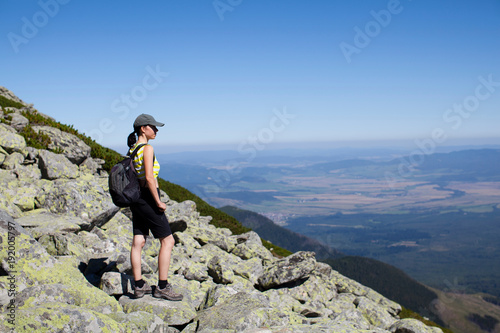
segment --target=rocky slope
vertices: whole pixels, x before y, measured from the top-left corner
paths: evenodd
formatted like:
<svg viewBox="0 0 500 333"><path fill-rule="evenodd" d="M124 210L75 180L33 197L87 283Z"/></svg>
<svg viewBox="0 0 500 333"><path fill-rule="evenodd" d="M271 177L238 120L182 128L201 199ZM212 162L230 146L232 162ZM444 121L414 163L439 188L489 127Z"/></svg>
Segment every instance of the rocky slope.
<svg viewBox="0 0 500 333"><path fill-rule="evenodd" d="M90 158L90 148L77 137L54 128L30 124L22 112L38 112L1 86L0 95L22 104L19 108L3 108L0 112L0 247L0 331L29 332L283 332L441 332L439 328L429 327L414 319L399 319L400 306L372 290L332 270L330 266L317 262L312 252L298 252L286 258L275 258L263 245L255 232L234 236L229 229L219 229L209 224L211 217L199 215L192 201L175 202L162 192L162 197L168 207L166 212L176 239L169 276L175 290L184 294L184 301L178 302L156 299L148 295L140 299L134 299L129 250L132 238L130 212L114 206L107 191L107 174L101 167L104 161ZM155 285L159 242L150 238L143 252L143 269L145 279ZM29 148L20 132L27 125L51 138L50 150Z"/></svg>

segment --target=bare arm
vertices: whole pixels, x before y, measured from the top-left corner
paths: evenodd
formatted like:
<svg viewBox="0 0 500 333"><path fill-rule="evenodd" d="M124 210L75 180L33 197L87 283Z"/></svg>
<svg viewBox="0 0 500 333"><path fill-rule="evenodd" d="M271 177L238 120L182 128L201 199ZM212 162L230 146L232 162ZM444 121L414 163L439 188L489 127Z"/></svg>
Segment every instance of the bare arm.
<svg viewBox="0 0 500 333"><path fill-rule="evenodd" d="M149 189L153 197L158 208L163 212L166 208L166 204L161 201L157 189L158 185L157 180L154 176L153 166L154 150L152 146L146 144L143 151L143 160L145 171L146 185Z"/></svg>

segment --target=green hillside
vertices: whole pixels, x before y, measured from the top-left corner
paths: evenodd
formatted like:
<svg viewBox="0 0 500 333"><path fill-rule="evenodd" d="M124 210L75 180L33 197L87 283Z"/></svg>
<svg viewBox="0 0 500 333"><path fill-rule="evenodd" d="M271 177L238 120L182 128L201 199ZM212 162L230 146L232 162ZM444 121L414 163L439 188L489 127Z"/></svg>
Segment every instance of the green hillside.
<svg viewBox="0 0 500 333"><path fill-rule="evenodd" d="M237 219L244 226L250 228L274 244L287 249L293 252L301 251L315 251L317 259L336 258L343 256L341 252L335 250L323 244L316 240L291 231L287 229L277 225L271 220L266 217L254 212L237 208L232 206L220 207L220 210Z"/></svg>

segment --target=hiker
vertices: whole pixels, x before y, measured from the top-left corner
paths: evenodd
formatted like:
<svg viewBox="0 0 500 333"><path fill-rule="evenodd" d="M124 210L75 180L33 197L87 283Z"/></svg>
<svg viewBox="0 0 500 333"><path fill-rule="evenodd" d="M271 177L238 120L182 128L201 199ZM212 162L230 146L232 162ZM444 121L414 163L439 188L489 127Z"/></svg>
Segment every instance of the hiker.
<svg viewBox="0 0 500 333"><path fill-rule="evenodd" d="M160 200L160 193L157 179L160 166L154 154L154 150L149 141L155 139L159 127L165 126L157 121L149 114L140 114L133 123L134 131L128 137L127 143L130 149L129 154L139 145L144 144L137 152L133 160L133 164L137 172L141 190L141 197L138 202L131 205L133 228L133 238L130 256L135 286L134 294L136 298L141 298L147 293L152 293L152 287L142 279L141 262L141 253L150 231L154 238L159 239L161 245L158 256L158 270L159 280L158 285L154 288L153 297L162 298L174 301L183 300L183 295L173 291L172 285L167 281L172 249L175 243L168 221L165 214L166 204Z"/></svg>

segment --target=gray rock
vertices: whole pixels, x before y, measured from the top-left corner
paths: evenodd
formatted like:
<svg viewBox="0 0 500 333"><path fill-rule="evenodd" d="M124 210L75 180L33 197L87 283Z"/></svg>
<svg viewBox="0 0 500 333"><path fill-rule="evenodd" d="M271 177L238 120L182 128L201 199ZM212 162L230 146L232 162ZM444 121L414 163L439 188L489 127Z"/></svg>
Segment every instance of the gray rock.
<svg viewBox="0 0 500 333"><path fill-rule="evenodd" d="M336 286L332 282L327 279L323 279L313 275L311 275L305 282L295 287L288 289L288 293L293 297L303 303L307 302L316 301L320 302L325 305L337 297Z"/></svg>
<svg viewBox="0 0 500 333"><path fill-rule="evenodd" d="M192 236L195 239L202 245L209 244L215 245L223 250L227 252L231 252L236 245L236 240L223 235L215 228L205 228L193 226L189 226L185 232Z"/></svg>
<svg viewBox="0 0 500 333"><path fill-rule="evenodd" d="M201 248L201 245L190 235L186 233L179 232L175 232L173 235L177 244L185 245L185 246L191 250L187 250L192 255L195 250Z"/></svg>
<svg viewBox="0 0 500 333"><path fill-rule="evenodd" d="M262 245L255 242L246 242L237 245L232 251L231 253L243 259L248 259L258 257L256 258L260 258L266 262L273 262L274 258L271 252Z"/></svg>
<svg viewBox="0 0 500 333"><path fill-rule="evenodd" d="M17 219L15 221L25 228L34 238L38 238L44 235L58 235L66 233L71 233L79 231L81 227L87 225L88 223L80 218L54 214L46 211L47 210L41 210Z"/></svg>
<svg viewBox="0 0 500 333"><path fill-rule="evenodd" d="M195 308L191 306L189 302L185 301L167 301L169 300L155 298L150 295L145 295L143 298L137 299L132 298L126 295L120 297L119 302L123 306L124 312L128 313L138 311L145 311L155 315L162 319L167 324L170 326L184 325L190 323L196 316L196 312Z"/></svg>
<svg viewBox="0 0 500 333"><path fill-rule="evenodd" d="M107 272L102 275L100 282L100 288L107 294L111 296L119 296L130 293L133 293L132 285L135 283L132 276L117 272Z"/></svg>
<svg viewBox="0 0 500 333"><path fill-rule="evenodd" d="M236 237L237 244L245 243L248 244L253 244L262 245L262 241L260 237L257 233L253 231L249 231L249 232L233 236L235 239Z"/></svg>
<svg viewBox="0 0 500 333"><path fill-rule="evenodd" d="M193 280L187 280L181 275L176 274L169 276L169 281L173 286L175 291L180 293L184 296L183 301L189 303L191 307L198 311L203 308L207 301L208 294L214 287L215 289L216 284L210 280L207 280L200 283L200 282Z"/></svg>
<svg viewBox="0 0 500 333"><path fill-rule="evenodd" d="M241 292L230 297L223 303L199 312L197 319L199 325L198 330L202 332L205 330L223 330L221 329L234 330L237 332L242 332L249 329L255 329L261 327L269 319L268 312L270 308L269 303L265 297L247 293Z"/></svg>
<svg viewBox="0 0 500 333"><path fill-rule="evenodd" d="M296 305L293 310L307 318L328 317L328 315L332 314L332 311L325 308L323 304L317 301L313 301L311 302L306 302L303 304L299 302L299 305Z"/></svg>
<svg viewBox="0 0 500 333"><path fill-rule="evenodd" d="M61 303L71 305L79 305L79 301L78 297L71 288L63 284L48 284L46 285L40 285L26 288L21 292L16 295L16 300L18 308L40 306L47 304L54 304Z"/></svg>
<svg viewBox="0 0 500 333"><path fill-rule="evenodd" d="M195 262L188 265L183 269L180 272L186 279L191 280L195 280L200 282L205 281L209 278L208 269L206 265L199 263Z"/></svg>
<svg viewBox="0 0 500 333"><path fill-rule="evenodd" d="M15 169L13 170L13 174L15 174L19 180L40 180L42 176L41 171L38 167L39 166L32 164L28 164L30 165L17 165ZM36 181L38 188L41 189L40 183ZM35 183L35 182L31 182L31 183Z"/></svg>
<svg viewBox="0 0 500 333"><path fill-rule="evenodd" d="M24 160L24 155L18 152L13 152L5 158L3 162L1 167L4 169L8 170L12 170L16 169L16 167L22 164Z"/></svg>
<svg viewBox="0 0 500 333"><path fill-rule="evenodd" d="M226 262L223 258L216 256L209 261L208 266L208 274L213 278L215 283L228 284L234 282L234 273L230 266L230 264Z"/></svg>
<svg viewBox="0 0 500 333"><path fill-rule="evenodd" d="M157 333L175 333L179 331L174 328L170 328L162 319L157 316L144 311L137 311L126 314L122 312L110 314L108 316L125 327L127 332L134 332Z"/></svg>
<svg viewBox="0 0 500 333"><path fill-rule="evenodd" d="M42 173L42 177L46 179L52 180L61 178L72 179L77 178L79 174L78 166L69 161L64 155L60 154L56 154L52 152L45 150L39 150L39 167Z"/></svg>
<svg viewBox="0 0 500 333"><path fill-rule="evenodd" d="M385 309L379 306L375 303L369 299L365 297L358 297L354 303L357 306L358 312L359 310L370 323L372 325L379 328L388 329L391 325L395 323L396 319L389 314Z"/></svg>
<svg viewBox="0 0 500 333"><path fill-rule="evenodd" d="M199 215L196 209L196 204L192 201L187 200L180 203L175 203L172 205L168 206L165 212L167 216L169 222L172 223L179 220L183 220L189 223L196 219Z"/></svg>
<svg viewBox="0 0 500 333"><path fill-rule="evenodd" d="M33 130L37 131L37 132L46 134L51 137L51 144L47 147L50 149L62 149L65 156L73 163L78 165L90 156L91 148L75 135L71 134L49 126L33 126Z"/></svg>
<svg viewBox="0 0 500 333"><path fill-rule="evenodd" d="M354 308L350 309L347 309L338 314L335 315L333 321L336 324L344 324L355 323L356 327L361 330L367 330L372 327L370 323L362 313Z"/></svg>
<svg viewBox="0 0 500 333"><path fill-rule="evenodd" d="M4 149L9 153L17 152L21 152L21 153L25 150L26 146L26 142L24 138L20 135L15 133L15 130L8 126L4 124L0 123L0 146Z"/></svg>
<svg viewBox="0 0 500 333"><path fill-rule="evenodd" d="M415 319L409 318L401 319L392 324L388 330L393 333L438 333L443 331L436 327L430 327Z"/></svg>
<svg viewBox="0 0 500 333"><path fill-rule="evenodd" d="M93 175L98 174L100 169L102 169L101 164L97 163L97 160L94 159L90 157L87 157L79 166L79 171L82 173L89 173Z"/></svg>
<svg viewBox="0 0 500 333"><path fill-rule="evenodd" d="M29 120L25 117L18 113L14 113L13 112L11 121L10 126L14 128L18 131L20 131L29 124Z"/></svg>
<svg viewBox="0 0 500 333"><path fill-rule="evenodd" d="M231 266L231 268L234 272L234 273L247 279L253 284L257 284L259 277L263 274L264 270L262 262L262 259L258 258L252 258L247 260L242 260Z"/></svg>
<svg viewBox="0 0 500 333"><path fill-rule="evenodd" d="M47 251L50 255L56 256L69 255L70 256L71 252L68 248L68 239L64 235L60 234L51 235L47 234L43 234L38 240L38 241Z"/></svg>
<svg viewBox="0 0 500 333"><path fill-rule="evenodd" d="M104 225L106 221L105 217L110 218L117 212L117 208L113 203L107 190L107 179L87 175L89 176L81 177L73 180L61 179L53 181L51 187L43 190L37 198L40 207L45 208L54 213L61 214L66 214L78 217L94 225Z"/></svg>
<svg viewBox="0 0 500 333"><path fill-rule="evenodd" d="M258 279L259 286L264 289L267 289L279 286L284 284L302 279L308 276L314 269L316 262L314 256L314 252L309 252L301 251L290 256L276 261L264 268L264 272Z"/></svg>
<svg viewBox="0 0 500 333"><path fill-rule="evenodd" d="M29 182L16 180L13 184L17 186L16 188L5 188L4 193L4 197L7 198L10 203L18 207L22 212L29 211L35 209L36 203L36 196L39 194L40 190L38 187ZM8 185L7 186L12 185L12 183Z"/></svg>
<svg viewBox="0 0 500 333"><path fill-rule="evenodd" d="M15 237L16 249L16 264L14 267L8 262L8 251L0 251L0 262L4 271L9 272L15 268L16 273L16 284L19 292L22 292L25 288L43 285L58 284L63 284L71 288L73 295L78 298L78 305L85 308L98 311L104 313L109 313L121 310L121 307L115 299L111 298L102 291L90 285L81 273L76 266L68 265L67 261L60 261L49 255L45 249L25 231L23 227L13 220L9 215L0 210L0 239L2 242L6 241L11 237Z"/></svg>
<svg viewBox="0 0 500 333"><path fill-rule="evenodd" d="M65 328L65 331L72 332L126 332L123 326L106 315L92 310L72 305L64 305L59 303L56 305L44 305L33 307L18 309L16 313L16 328L18 332L34 332L39 331L54 332L58 332Z"/></svg>

